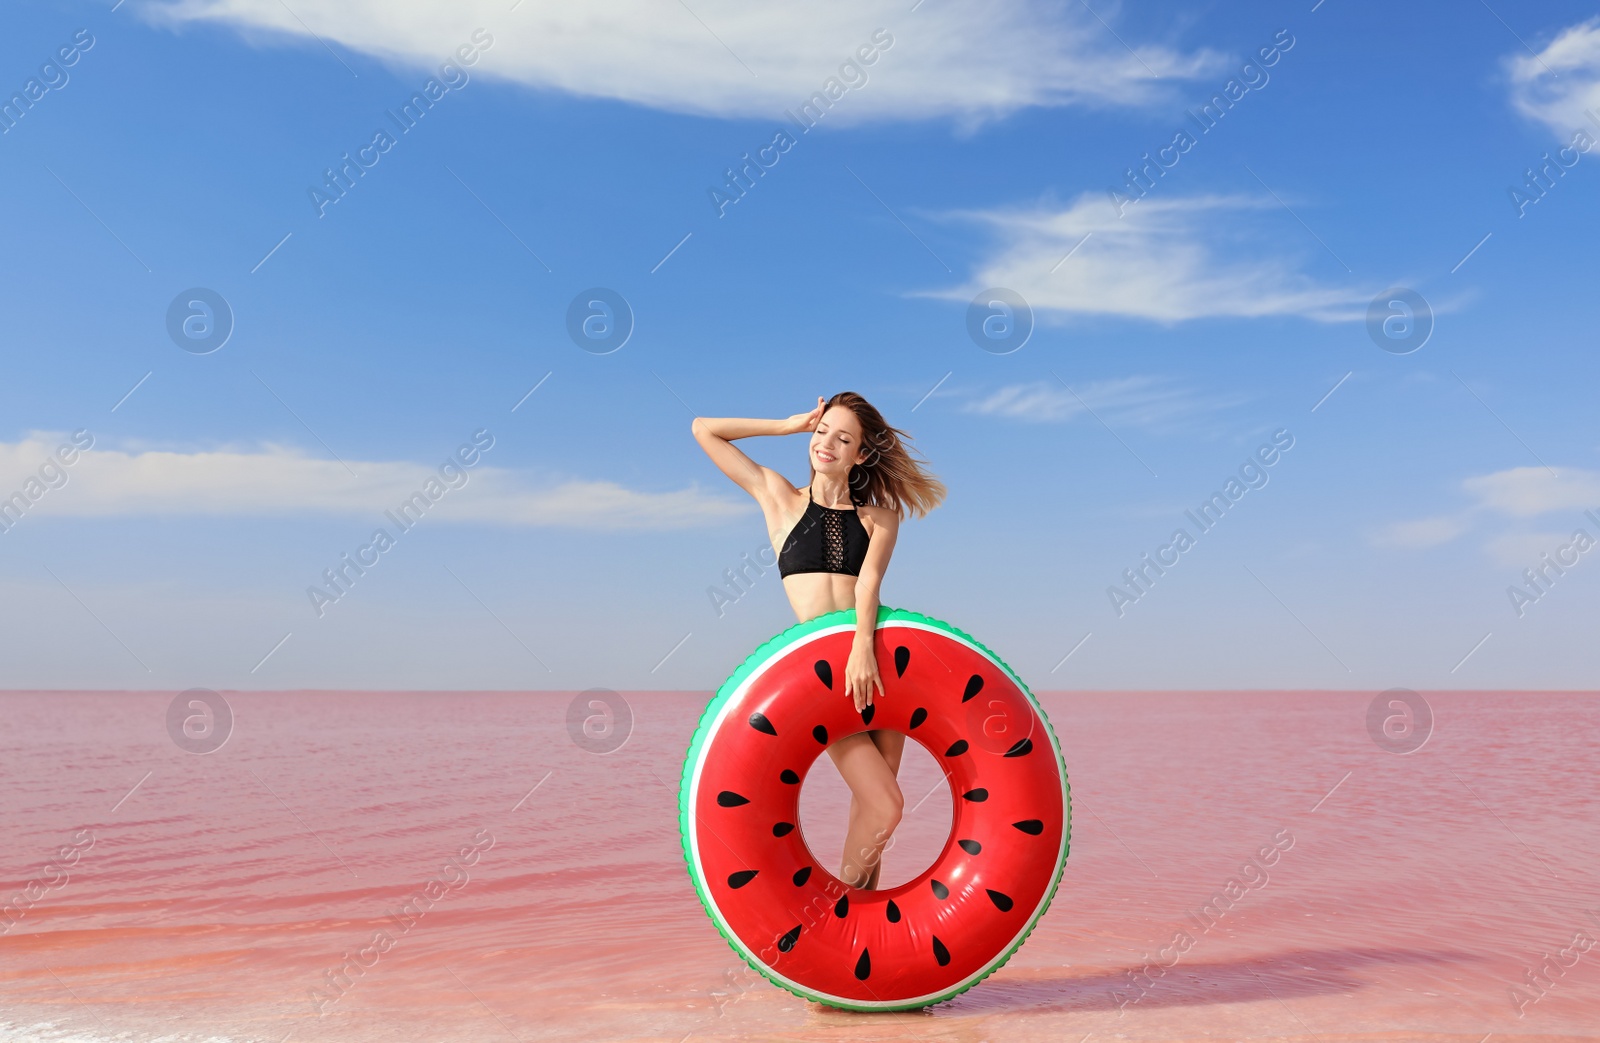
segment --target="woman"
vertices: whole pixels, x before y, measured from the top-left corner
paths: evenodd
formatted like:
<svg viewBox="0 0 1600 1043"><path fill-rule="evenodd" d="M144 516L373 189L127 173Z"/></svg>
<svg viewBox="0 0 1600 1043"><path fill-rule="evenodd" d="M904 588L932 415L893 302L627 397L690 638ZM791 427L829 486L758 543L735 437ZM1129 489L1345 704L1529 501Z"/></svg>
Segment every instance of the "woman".
<svg viewBox="0 0 1600 1043"><path fill-rule="evenodd" d="M845 693L859 712L884 693L873 646L881 582L895 544L899 522L907 512L923 517L943 500L946 488L909 454L906 434L888 425L876 408L855 392L841 392L809 412L781 420L696 418L692 427L695 438L719 469L755 499L762 509L786 593L800 621L842 609L856 608L857 628L845 672ZM906 735L895 731L877 730L849 735L829 745L828 752L853 795L840 879L854 888L876 889L883 848L901 819L903 800L896 778ZM773 470L755 463L731 442L742 437L810 432L810 481L803 492Z"/></svg>

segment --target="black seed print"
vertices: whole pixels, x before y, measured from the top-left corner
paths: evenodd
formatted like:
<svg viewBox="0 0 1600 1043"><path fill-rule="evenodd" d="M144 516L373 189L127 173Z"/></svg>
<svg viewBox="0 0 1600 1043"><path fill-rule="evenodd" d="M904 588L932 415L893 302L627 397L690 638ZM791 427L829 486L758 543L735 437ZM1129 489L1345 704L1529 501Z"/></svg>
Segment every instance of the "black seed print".
<svg viewBox="0 0 1600 1043"><path fill-rule="evenodd" d="M979 675L975 674L970 677L962 697L962 702L968 701L975 697L982 688L984 684L983 678Z"/></svg>
<svg viewBox="0 0 1600 1043"><path fill-rule="evenodd" d="M855 967L854 974L858 980L866 980L870 974L870 959L868 950L864 949Z"/></svg>
<svg viewBox="0 0 1600 1043"><path fill-rule="evenodd" d="M781 936L777 943L779 950L786 953L792 950L802 931L802 925L797 925L788 932Z"/></svg>
<svg viewBox="0 0 1600 1043"><path fill-rule="evenodd" d="M909 728L914 729L926 720L928 714L926 709L922 708L918 708L912 713L909 723Z"/></svg>
<svg viewBox="0 0 1600 1043"><path fill-rule="evenodd" d="M981 849L981 844L975 840L967 839L958 840L958 845L969 855L976 855L980 853Z"/></svg>
<svg viewBox="0 0 1600 1043"><path fill-rule="evenodd" d="M814 663L814 670L817 676L824 686L831 690L832 686L832 674L831 665L825 660L819 660Z"/></svg>
<svg viewBox="0 0 1600 1043"><path fill-rule="evenodd" d="M861 716L864 724L870 724L875 714L876 706L869 704L861 710Z"/></svg>
<svg viewBox="0 0 1600 1043"><path fill-rule="evenodd" d="M932 936L932 943L933 950L936 960L941 967L949 964L951 958L948 950L937 936Z"/></svg>
<svg viewBox="0 0 1600 1043"><path fill-rule="evenodd" d="M784 769L780 774L780 779L784 784L794 785L800 782L799 776L792 769Z"/></svg>
<svg viewBox="0 0 1600 1043"><path fill-rule="evenodd" d="M888 900L886 908L886 915L889 922L894 923L900 922L901 918L901 914L897 904L892 900Z"/></svg>
<svg viewBox="0 0 1600 1043"><path fill-rule="evenodd" d="M1013 907L1014 903L1012 898L1000 892L990 889L986 889L988 895L999 910L1003 912L1009 912Z"/></svg>
<svg viewBox="0 0 1600 1043"><path fill-rule="evenodd" d="M952 757L960 755L966 752L969 747L966 740L958 740L947 749L945 756Z"/></svg>
<svg viewBox="0 0 1600 1043"><path fill-rule="evenodd" d="M949 894L949 888L939 880L935 879L930 881L932 890L936 897L942 900L947 899Z"/></svg>
<svg viewBox="0 0 1600 1043"><path fill-rule="evenodd" d="M1012 823L1014 827L1027 834L1037 836L1042 834L1044 828L1042 820L1032 819Z"/></svg>
<svg viewBox="0 0 1600 1043"><path fill-rule="evenodd" d="M717 802L719 806L729 808L741 806L750 803L749 799L732 791L723 790L717 795Z"/></svg>
<svg viewBox="0 0 1600 1043"><path fill-rule="evenodd" d="M812 871L812 867L806 866L794 873L792 878L795 886L803 886L809 878Z"/></svg>
<svg viewBox="0 0 1600 1043"><path fill-rule="evenodd" d="M783 837L793 831L795 827L793 823L785 822L777 822L772 828L772 832L775 837Z"/></svg>
<svg viewBox="0 0 1600 1043"><path fill-rule="evenodd" d="M909 663L910 655L910 649L904 646L900 646L895 649L894 656L894 660L897 677L902 677Z"/></svg>
<svg viewBox="0 0 1600 1043"><path fill-rule="evenodd" d="M988 790L980 787L969 791L963 794L963 799L974 802L985 802L988 798Z"/></svg>
<svg viewBox="0 0 1600 1043"><path fill-rule="evenodd" d="M758 870L745 870L731 874L728 878L728 883L731 888L736 889L742 888L758 875Z"/></svg>
<svg viewBox="0 0 1600 1043"><path fill-rule="evenodd" d="M1023 738L1011 747L1003 756L1009 758L1022 756L1032 751L1033 745L1031 738Z"/></svg>
<svg viewBox="0 0 1600 1043"><path fill-rule="evenodd" d="M834 909L836 917L843 918L848 914L849 902L849 896L846 894L840 897L836 903Z"/></svg>
<svg viewBox="0 0 1600 1043"><path fill-rule="evenodd" d="M752 728L766 734L776 736L776 731L774 727L766 717L761 712L754 712L748 717L748 722Z"/></svg>
<svg viewBox="0 0 1600 1043"><path fill-rule="evenodd" d="M828 741L828 734L826 729L823 725L818 725L813 728L812 733L815 739L822 745L826 745Z"/></svg>

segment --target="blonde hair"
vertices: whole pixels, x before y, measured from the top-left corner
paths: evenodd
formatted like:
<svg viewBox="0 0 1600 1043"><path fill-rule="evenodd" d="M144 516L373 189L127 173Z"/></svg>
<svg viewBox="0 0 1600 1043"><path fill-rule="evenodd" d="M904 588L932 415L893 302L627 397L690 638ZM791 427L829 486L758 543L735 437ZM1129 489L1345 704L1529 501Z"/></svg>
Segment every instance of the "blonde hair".
<svg viewBox="0 0 1600 1043"><path fill-rule="evenodd" d="M929 471L925 463L913 457L909 435L887 423L879 411L857 392L843 391L831 397L824 407L844 406L855 415L862 428L862 442L867 461L852 466L849 479L852 498L868 505L892 509L902 520L909 514L922 518L943 501L947 492L946 486Z"/></svg>

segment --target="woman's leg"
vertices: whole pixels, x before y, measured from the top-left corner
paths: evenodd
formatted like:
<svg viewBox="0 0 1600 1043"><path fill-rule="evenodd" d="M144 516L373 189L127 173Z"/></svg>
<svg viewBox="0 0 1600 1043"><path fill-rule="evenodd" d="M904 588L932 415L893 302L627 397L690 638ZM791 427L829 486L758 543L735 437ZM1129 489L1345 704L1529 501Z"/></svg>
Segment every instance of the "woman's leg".
<svg viewBox="0 0 1600 1043"><path fill-rule="evenodd" d="M873 730L868 733L889 768L890 772L897 777L906 738L905 734L889 730ZM878 857L872 867L866 888L876 890L878 887L884 852L880 850Z"/></svg>
<svg viewBox="0 0 1600 1043"><path fill-rule="evenodd" d="M905 742L907 737L904 733L890 730L874 730L867 733L884 758L890 769L891 773L897 775L901 760Z"/></svg>
<svg viewBox="0 0 1600 1043"><path fill-rule="evenodd" d="M852 792L851 810L840 874L840 879L850 886L864 888L870 886L884 846L898 824L903 808L903 797L885 756L868 733L858 733L839 740L827 748L828 752Z"/></svg>

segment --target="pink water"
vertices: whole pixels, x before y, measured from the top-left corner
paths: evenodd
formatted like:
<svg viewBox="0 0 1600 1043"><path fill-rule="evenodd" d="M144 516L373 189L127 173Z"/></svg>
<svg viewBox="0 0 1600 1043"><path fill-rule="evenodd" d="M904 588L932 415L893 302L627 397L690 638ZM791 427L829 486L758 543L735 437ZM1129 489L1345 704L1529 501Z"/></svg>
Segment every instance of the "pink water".
<svg viewBox="0 0 1600 1043"><path fill-rule="evenodd" d="M1534 990L1524 975L1582 933L1600 940L1599 705L1590 693L1429 693L1436 729L1423 749L1403 757L1378 748L1365 729L1370 693L1048 693L1041 697L1062 742L1074 799L1072 854L1053 907L1011 963L975 989L925 1013L859 1015L814 1007L748 973L702 912L682 866L675 809L679 764L707 693L629 693L634 731L615 753L589 754L570 741L565 721L572 693L226 693L237 718L228 744L203 757L178 749L165 730L170 693L11 693L0 695L0 905L37 882L34 901L0 937L0 1040L220 1039L229 1041L914 1039L1027 1041L1245 1039L1498 1040L1600 1039L1600 944ZM941 843L950 808L932 760L916 751L904 768L910 813L886 862L886 885L908 877ZM1191 917L1276 833L1294 844L1209 932ZM830 849L845 792L824 757L802 800L809 842ZM397 940L339 991L324 976L383 928ZM1134 986L1131 975L1183 930L1195 940L1164 975ZM436 878L444 895L402 930L389 914ZM77 862L62 873L45 867L66 845Z"/></svg>

